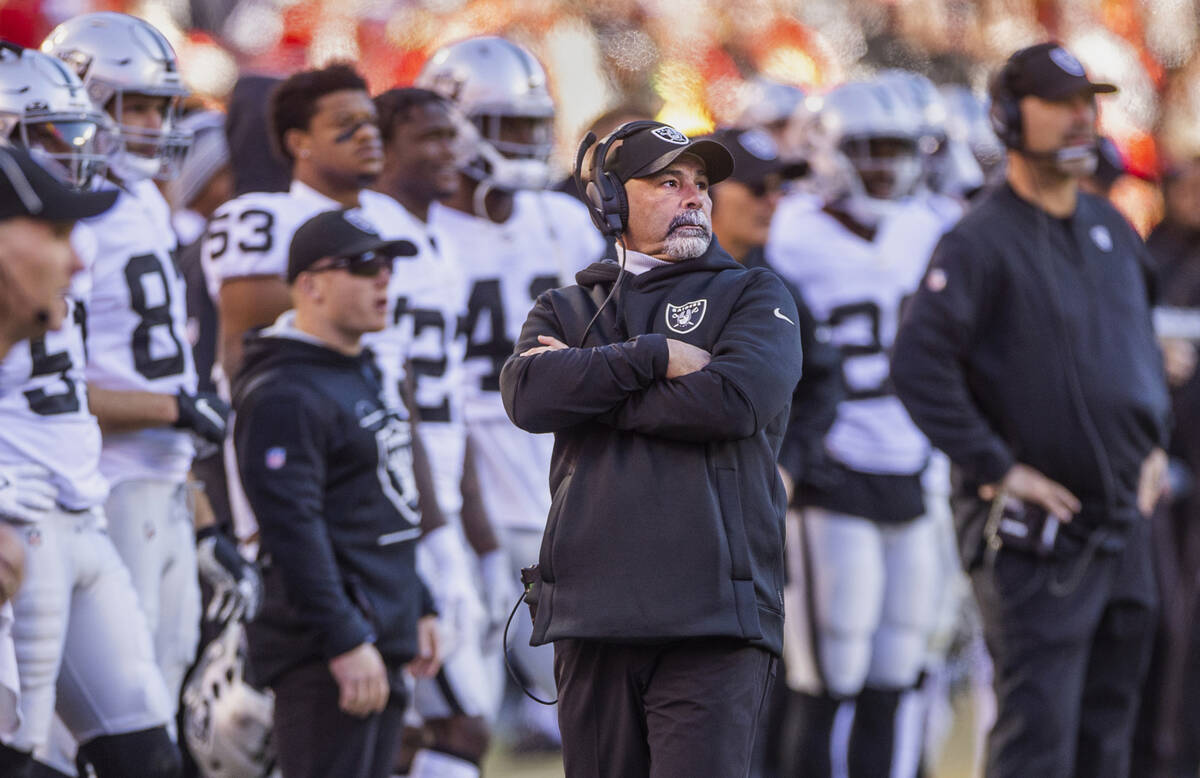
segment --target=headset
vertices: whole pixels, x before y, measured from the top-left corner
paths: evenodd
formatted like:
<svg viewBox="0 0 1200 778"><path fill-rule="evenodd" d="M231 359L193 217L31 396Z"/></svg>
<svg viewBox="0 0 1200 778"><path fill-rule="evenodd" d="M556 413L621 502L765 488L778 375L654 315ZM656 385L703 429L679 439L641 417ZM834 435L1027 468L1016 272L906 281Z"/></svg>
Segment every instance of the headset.
<svg viewBox="0 0 1200 778"><path fill-rule="evenodd" d="M627 251L624 234L627 228L629 211L627 195L622 181L613 173L605 169L608 152L614 143L645 130L662 126L658 121L636 120L623 125L599 142L589 167L591 180L585 184L582 175L582 164L587 151L598 142L595 133L589 132L582 141L576 156L574 175L575 183L594 224L604 236L616 238L620 246L620 264L621 272L596 312L583 330L578 347L582 347L587 335L616 292L623 278Z"/></svg>
<svg viewBox="0 0 1200 778"><path fill-rule="evenodd" d="M1069 147L1046 151L1035 151L1025 148L1024 129L1020 103L1012 87L1013 80L1024 66L1022 58L1018 58L1018 53L1009 58L992 83L989 115L993 131L1006 148L1015 150L1030 158L1060 162L1074 161L1082 155L1097 154L1098 148L1096 141L1086 147Z"/></svg>
<svg viewBox="0 0 1200 778"><path fill-rule="evenodd" d="M1012 80L1021 64L1015 57L1010 57L996 77L993 83L991 104L989 115L993 131L1007 149L1021 150L1024 142L1023 123L1019 102L1012 90Z"/></svg>
<svg viewBox="0 0 1200 778"><path fill-rule="evenodd" d="M623 182L612 172L605 169L608 152L615 143L647 129L663 126L658 121L636 120L623 125L599 142L589 167L591 180L585 184L582 174L583 160L588 150L597 143L597 136L591 132L586 135L577 153L574 176L576 185L594 224L607 237L615 237L625 232L628 220L628 201Z"/></svg>

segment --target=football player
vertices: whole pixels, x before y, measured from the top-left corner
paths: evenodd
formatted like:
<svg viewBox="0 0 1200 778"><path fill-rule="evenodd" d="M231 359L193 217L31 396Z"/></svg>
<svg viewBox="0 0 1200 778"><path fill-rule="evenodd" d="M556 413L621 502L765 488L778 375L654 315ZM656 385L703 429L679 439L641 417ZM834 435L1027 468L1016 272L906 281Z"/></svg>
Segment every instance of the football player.
<svg viewBox="0 0 1200 778"><path fill-rule="evenodd" d="M48 500L3 508L3 520L21 534L26 558L26 582L14 600L13 635L21 684L20 725L0 746L0 774L18 776L32 775L34 749L44 754L56 714L99 776L149 775L176 776L180 768L178 752L168 732L172 704L155 659L151 635L128 572L106 530L104 508L109 486L100 470L101 432L88 406L84 341L90 273L74 277L65 304L63 326L11 351L0 367L0 467L22 466L28 492L36 484ZM56 160L78 186L87 186L88 154L97 151L88 139L97 136L106 119L85 100L84 86L70 69L34 50L0 52L0 82L5 101L3 113L21 128L8 136ZM91 265L98 244L94 231L80 225L71 238L86 268Z"/></svg>
<svg viewBox="0 0 1200 778"><path fill-rule="evenodd" d="M462 260L468 283L463 328L467 338L465 367L465 418L483 504L514 566L509 575L519 581L519 567L536 561L550 505L546 487L553 441L547 436L533 436L512 426L502 406L498 380L500 368L509 356L531 303L541 292L571 281L575 272L604 254L604 242L581 203L570 196L544 189L551 181L547 161L552 148L554 105L541 64L525 49L500 37L476 37L446 46L430 57L415 83L449 97L469 122L463 129L471 138L458 190L430 214L430 225L440 247ZM529 621L517 618L510 641L520 671L544 699L552 699L554 687L552 651L529 647ZM556 726L550 721L546 728L556 734Z"/></svg>
<svg viewBox="0 0 1200 778"><path fill-rule="evenodd" d="M798 743L794 773L807 776L829 775L834 717L844 701L856 703L848 751L849 776L890 775L897 708L902 692L917 682L931 626L936 574L936 534L924 506L921 476L929 456L929 445L912 423L891 388L887 353L897 328L904 298L915 290L944 221L915 196L924 173L919 143L924 131L922 117L886 85L854 81L830 92L807 128L807 155L824 199L789 198L782 203L772 224L766 255L779 272L802 288L813 312L842 352L846 395L825 438L826 462L818 478L799 487L804 505L799 537L788 536L793 574L789 600L788 681L793 690Z"/></svg>
<svg viewBox="0 0 1200 778"><path fill-rule="evenodd" d="M405 376L434 478L438 502L448 525L426 535L418 549L423 578L429 582L444 623L455 632L437 679L418 679L413 702L426 730L425 746L415 753L401 752L404 772L413 778L452 775L476 775L489 741L487 721L498 709L501 678L494 664L484 661L483 610L465 554L467 537L477 554L488 604L488 621L498 629L517 598L515 579L486 518L477 510L465 510L462 489L467 442L462 399L462 367L467 339L457 326L465 310L466 293L462 262L429 236L428 223L439 199L451 196L459 189L460 118L448 98L421 88L392 89L375 98L385 145L385 167L375 187L397 199L409 224L405 232L419 237L420 253L392 278L395 327L370 337L378 355L407 350ZM398 352L383 361L402 362Z"/></svg>
<svg viewBox="0 0 1200 778"><path fill-rule="evenodd" d="M224 440L227 407L211 393L200 393L187 333L186 289L174 257L178 247L167 204L154 181L172 177L191 137L176 127L179 102L187 95L172 47L158 30L140 18L116 13L95 13L74 17L51 32L42 48L78 71L92 101L110 117L116 128L116 146L109 155L108 182L120 192L114 209L88 224L96 242L90 305L87 375L90 407L104 431L100 470L111 487L106 506L110 535L129 569L154 640L156 654L172 702L177 702L186 670L192 663L199 634L200 606L196 542L188 478L195 452L194 435L215 446Z"/></svg>

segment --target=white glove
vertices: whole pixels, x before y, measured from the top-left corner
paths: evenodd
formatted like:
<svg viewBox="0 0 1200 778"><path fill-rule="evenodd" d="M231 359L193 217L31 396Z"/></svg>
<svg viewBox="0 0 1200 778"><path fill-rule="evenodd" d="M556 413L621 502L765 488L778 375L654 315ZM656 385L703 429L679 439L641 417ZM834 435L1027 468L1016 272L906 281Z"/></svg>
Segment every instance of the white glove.
<svg viewBox="0 0 1200 778"><path fill-rule="evenodd" d="M43 517L55 507L58 490L51 481L52 474L46 467L32 463L24 463L0 468L0 515L24 521L35 521Z"/></svg>
<svg viewBox="0 0 1200 778"><path fill-rule="evenodd" d="M214 623L223 624L231 620L253 621L261 606L263 595L263 584L257 565L241 556L234 541L222 533L215 526L202 529L197 535L197 564L199 574L214 590L204 618Z"/></svg>
<svg viewBox="0 0 1200 778"><path fill-rule="evenodd" d="M438 611L443 640L443 656L449 656L460 641L478 637L485 622L484 607L474 586L463 540L454 527L448 525L438 528L422 537L417 547L419 574L428 587Z"/></svg>
<svg viewBox="0 0 1200 778"><path fill-rule="evenodd" d="M487 613L489 631L502 630L522 592L522 587L506 553L501 548L484 554L479 557L479 567Z"/></svg>

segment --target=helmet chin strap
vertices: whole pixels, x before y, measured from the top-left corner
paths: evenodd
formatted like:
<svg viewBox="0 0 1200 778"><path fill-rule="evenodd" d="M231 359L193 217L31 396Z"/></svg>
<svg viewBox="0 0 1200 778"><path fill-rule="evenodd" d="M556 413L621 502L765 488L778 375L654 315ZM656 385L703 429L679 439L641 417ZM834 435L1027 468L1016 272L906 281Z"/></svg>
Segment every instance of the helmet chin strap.
<svg viewBox="0 0 1200 778"><path fill-rule="evenodd" d="M498 151L489 142L481 140L477 148L477 156L483 161L486 174L482 179L491 187L508 191L531 190L545 189L550 184L550 170L546 162L538 159L514 159L506 157Z"/></svg>
<svg viewBox="0 0 1200 778"><path fill-rule="evenodd" d="M123 182L131 183L155 177L162 168L162 161L156 157L147 157L135 154L123 148L111 155L109 162L109 170Z"/></svg>

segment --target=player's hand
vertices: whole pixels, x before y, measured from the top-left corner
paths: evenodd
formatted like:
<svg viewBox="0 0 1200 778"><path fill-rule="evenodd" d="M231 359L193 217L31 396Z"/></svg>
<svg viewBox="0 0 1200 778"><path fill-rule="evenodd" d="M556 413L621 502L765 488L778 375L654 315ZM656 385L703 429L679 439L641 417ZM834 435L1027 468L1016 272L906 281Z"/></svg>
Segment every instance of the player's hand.
<svg viewBox="0 0 1200 778"><path fill-rule="evenodd" d="M705 350L680 340L667 338L667 342L669 353L669 360L667 369L666 378L671 379L682 377L703 369L711 360L711 354Z"/></svg>
<svg viewBox="0 0 1200 778"><path fill-rule="evenodd" d="M1180 387L1192 378L1197 366L1197 350L1194 344L1186 340L1175 338L1161 338L1159 342L1163 357L1164 368L1170 387Z"/></svg>
<svg viewBox="0 0 1200 778"><path fill-rule="evenodd" d="M528 356L538 354L549 351L565 349L568 348L566 344L552 336L542 335L538 335L538 341L543 344L542 346L532 347L521 353L521 356Z"/></svg>
<svg viewBox="0 0 1200 778"><path fill-rule="evenodd" d="M1069 522L1082 507L1078 498L1062 485L1050 479L1033 468L1023 464L1014 464L999 484L991 484L980 487L979 494L984 500L993 500L1001 491L1009 496L1039 505L1062 522Z"/></svg>
<svg viewBox="0 0 1200 778"><path fill-rule="evenodd" d="M0 605L12 599L16 594L23 580L25 555L23 544L15 529L7 524L0 523Z"/></svg>
<svg viewBox="0 0 1200 778"><path fill-rule="evenodd" d="M522 591L519 579L515 574L507 554L503 550L497 549L480 556L478 561L488 622L488 632L498 637Z"/></svg>
<svg viewBox="0 0 1200 778"><path fill-rule="evenodd" d="M1154 448L1142 463L1140 471L1137 496L1138 508L1143 515L1148 516L1153 512L1159 500L1167 489L1167 473L1168 459L1162 448Z"/></svg>
<svg viewBox="0 0 1200 778"><path fill-rule="evenodd" d="M24 463L0 468L0 515L24 521L36 521L44 516L55 507L58 490L51 481L52 475L48 469L36 463Z"/></svg>
<svg viewBox="0 0 1200 778"><path fill-rule="evenodd" d="M256 617L262 602L263 584L256 565L241 556L234 541L214 526L202 529L197 535L197 564L200 575L213 589L213 596L205 615L210 622L225 623L236 618L249 622Z"/></svg>
<svg viewBox="0 0 1200 778"><path fill-rule="evenodd" d="M364 718L385 708L390 694L390 688L386 666L373 643L364 643L328 661L329 668L339 689L339 708L347 714Z"/></svg>
<svg viewBox="0 0 1200 778"><path fill-rule="evenodd" d="M178 417L173 426L177 428L190 429L206 441L219 445L224 441L227 430L227 421L230 411L230 407L213 392L199 392L193 395L181 390L177 393L178 407Z"/></svg>
<svg viewBox="0 0 1200 778"><path fill-rule="evenodd" d="M406 665L407 671L416 678L431 678L436 675L440 667L442 657L437 618L432 615L421 617L417 623L418 655Z"/></svg>

